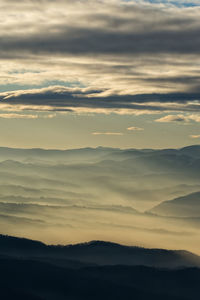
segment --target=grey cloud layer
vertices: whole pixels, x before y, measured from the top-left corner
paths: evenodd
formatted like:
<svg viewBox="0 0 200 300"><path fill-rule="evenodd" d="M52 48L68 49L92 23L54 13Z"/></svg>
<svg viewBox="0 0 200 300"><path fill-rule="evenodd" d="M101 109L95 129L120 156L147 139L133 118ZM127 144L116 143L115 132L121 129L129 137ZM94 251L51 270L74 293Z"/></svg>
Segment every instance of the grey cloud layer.
<svg viewBox="0 0 200 300"><path fill-rule="evenodd" d="M31 14L28 10L22 13L22 21L17 18L11 19L7 18L7 22L1 28L0 37L1 49L0 54L2 58L11 57L19 57L22 53L22 58L28 54L59 55L116 55L127 55L166 54L182 54L186 55L199 54L200 44L200 28L198 17L200 8L184 10L180 13L177 9L171 10L167 10L141 5L125 5L109 4L105 1L97 1L93 3L91 1L79 2L75 1L73 6L70 1L58 1L57 6L52 5L52 1L37 1L36 4L28 2L35 13ZM21 9L21 5L17 6L15 7ZM29 14L31 19L28 21ZM41 6L37 7L40 2Z"/></svg>
<svg viewBox="0 0 200 300"><path fill-rule="evenodd" d="M182 25L184 29L173 30L167 29L163 30L157 29L154 31L137 32L126 30L128 31L110 31L104 28L100 29L94 28L80 28L60 27L60 26L53 28L51 33L51 28L40 33L35 33L31 35L20 36L16 37L15 35L1 38L0 40L1 46L1 51L5 57L4 51L14 53L20 51L24 53L29 52L37 54L37 53L58 54L77 54L81 55L102 54L116 55L126 54L130 55L135 54L155 54L159 53L170 54L200 54L200 27L188 28L185 32L185 26ZM134 24L130 24L127 21L127 27L130 25L134 31ZM154 24L150 24L151 28Z"/></svg>
<svg viewBox="0 0 200 300"><path fill-rule="evenodd" d="M179 8L167 5L152 5L134 1L130 3L118 0L109 1L105 0L99 1L69 1L60 0L55 2L50 0L34 1L2 1L0 3L0 17L5 20L0 29L0 61L1 65L0 78L0 85L13 84L22 86L26 84L40 86L47 82L68 82L89 88L90 92L78 91L71 91L63 88L58 90L55 86L45 90L14 92L7 95L0 93L0 98L3 102L11 104L46 105L62 110L70 110L74 108L131 109L158 111L167 110L162 105L167 102L178 103L179 107L167 105L168 110L193 111L199 108L196 103L192 104L187 102L199 101L200 80L199 71L200 27L199 18L200 8ZM154 102L158 104L151 105L146 103Z"/></svg>
<svg viewBox="0 0 200 300"><path fill-rule="evenodd" d="M30 109L28 110L62 111L71 112L83 109L87 112L90 110L106 109L115 112L119 112L124 109L130 112L134 113L135 111L146 110L152 111L152 113L158 111L174 111L193 112L200 111L200 94L186 94L181 93L171 94L152 94L130 95L110 95L105 93L108 91L101 91L77 88L55 87L47 88L35 90L27 90L11 92L0 93L1 107L6 110L10 110L16 106L20 106L21 110Z"/></svg>

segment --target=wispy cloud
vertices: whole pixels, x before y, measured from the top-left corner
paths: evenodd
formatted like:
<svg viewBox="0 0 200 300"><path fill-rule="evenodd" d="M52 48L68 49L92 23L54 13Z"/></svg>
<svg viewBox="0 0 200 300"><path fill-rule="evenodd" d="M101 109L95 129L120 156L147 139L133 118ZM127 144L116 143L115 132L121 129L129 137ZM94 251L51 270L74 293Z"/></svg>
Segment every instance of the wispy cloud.
<svg viewBox="0 0 200 300"><path fill-rule="evenodd" d="M196 122L200 122L200 115L195 114L189 115L183 115L177 114L179 115L168 115L161 118L155 120L155 122L168 123L172 123L170 122L174 123L173 122L181 124L187 124L192 121Z"/></svg>
<svg viewBox="0 0 200 300"><path fill-rule="evenodd" d="M38 117L38 115L33 115L23 114L19 114L11 113L9 114L0 114L0 118L10 119L14 119L12 118L17 119L37 119Z"/></svg>
<svg viewBox="0 0 200 300"><path fill-rule="evenodd" d="M182 115L168 115L166 116L165 116L161 118L155 120L156 122L167 123L174 122L181 123L185 123L189 122L190 119L186 116Z"/></svg>
<svg viewBox="0 0 200 300"><path fill-rule="evenodd" d="M117 136L121 136L124 134L120 132L94 132L91 134L96 135L108 135L111 136L109 135Z"/></svg>
<svg viewBox="0 0 200 300"><path fill-rule="evenodd" d="M143 128L132 126L130 127L128 127L127 130L130 131L142 131L145 129Z"/></svg>
<svg viewBox="0 0 200 300"><path fill-rule="evenodd" d="M190 138L196 139L200 138L200 135L190 135Z"/></svg>
<svg viewBox="0 0 200 300"><path fill-rule="evenodd" d="M0 113L0 118L9 119L30 119L47 118L53 118L57 115L55 114L40 115L34 114L28 114L12 113Z"/></svg>

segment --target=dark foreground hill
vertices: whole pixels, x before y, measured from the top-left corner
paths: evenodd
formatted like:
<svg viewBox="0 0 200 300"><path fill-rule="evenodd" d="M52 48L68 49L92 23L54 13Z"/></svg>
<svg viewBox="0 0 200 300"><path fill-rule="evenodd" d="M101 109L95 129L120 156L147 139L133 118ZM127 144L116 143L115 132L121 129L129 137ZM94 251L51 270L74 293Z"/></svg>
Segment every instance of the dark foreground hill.
<svg viewBox="0 0 200 300"><path fill-rule="evenodd" d="M42 243L25 239L19 239L5 236L1 236L0 241L0 299L7 300L11 300L18 299L23 300L27 299L34 300L75 300L110 299L157 300L189 300L198 299L200 292L200 269L195 268L164 269L144 266L146 265L148 254L150 259L154 258L155 262L157 256L159 262L162 255L165 260L169 259L173 253L180 255L181 251L177 252L162 250L152 250L133 247L127 247L116 244L104 242L94 242L83 244L61 247L63 246L47 246ZM133 256L136 251L141 253L141 257L146 257L143 262L143 266L123 265L122 262L127 262L126 257ZM109 264L109 258L112 252L114 258ZM104 257L106 257L107 264L103 265ZM101 261L96 258L102 257Z"/></svg>
<svg viewBox="0 0 200 300"><path fill-rule="evenodd" d="M87 266L121 265L134 266L142 265L152 267L172 268L193 267L200 267L200 257L190 252L181 250L148 249L139 247L125 246L118 244L109 242L97 241L93 241L86 243L65 246L57 245L58 246L49 245L36 241L20 238L0 235L0 255L6 255L10 257L19 258L23 257L24 258L34 260L39 260L45 262L50 262L51 264L73 268L77 268Z"/></svg>
<svg viewBox="0 0 200 300"><path fill-rule="evenodd" d="M200 269L187 269L176 271L168 271L145 267L111 266L82 268L77 270L53 266L53 265L35 261L19 259L11 259L1 258L0 263L1 267L0 272L0 293L4 295L1 299L46 299L50 300L75 299L79 300L90 299L132 299L136 300L151 299L157 300L162 299L166 300L197 299L200 292L199 282L200 278Z"/></svg>

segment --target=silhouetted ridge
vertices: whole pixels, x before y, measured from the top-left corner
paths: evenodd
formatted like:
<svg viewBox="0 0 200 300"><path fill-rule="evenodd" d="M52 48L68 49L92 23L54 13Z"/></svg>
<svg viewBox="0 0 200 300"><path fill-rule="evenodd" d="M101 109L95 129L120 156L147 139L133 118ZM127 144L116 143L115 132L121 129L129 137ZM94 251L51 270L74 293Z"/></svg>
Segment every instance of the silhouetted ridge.
<svg viewBox="0 0 200 300"><path fill-rule="evenodd" d="M189 252L180 250L150 249L131 246L126 246L115 243L107 242L98 240L84 243L62 246L64 245L46 245L40 242L21 238L12 237L1 235L0 238L0 255L8 255L12 257L22 257L38 259L42 261L48 261L51 259L52 263L60 266L63 263L68 265L71 260L70 266L76 266L88 264L91 265L131 265L129 266L140 265L170 268L174 268L186 266L190 267L195 266L200 266L200 257Z"/></svg>
<svg viewBox="0 0 200 300"><path fill-rule="evenodd" d="M0 254L1 252L1 251L6 250L7 252L8 253L17 251L17 252L21 250L26 251L31 251L44 250L47 246L43 243L38 241L30 240L30 239L14 237L6 235L0 235Z"/></svg>
<svg viewBox="0 0 200 300"><path fill-rule="evenodd" d="M27 300L41 298L47 300L61 300L65 299L82 300L92 300L96 299L115 300L129 299L140 300L192 300L197 299L200 291L199 285L200 273L200 269L188 269L176 271L170 271L144 267L118 266L89 267L77 270L73 270L66 268L53 266L53 265L37 261L18 259L0 260L1 269L0 278L0 294L3 289L9 290L10 298L3 298L3 300L14 300L13 296L16 295L19 297L15 299L25 300L24 296L21 299L19 295L27 295Z"/></svg>
<svg viewBox="0 0 200 300"><path fill-rule="evenodd" d="M120 244L95 240L90 242L64 246L60 245L50 246L40 242L21 238L0 235L0 299L5 300L100 300L129 300L191 300L198 299L200 292L200 269L196 268L183 268L183 265L191 266L198 257L187 251L176 251L160 249L150 249L124 246ZM161 269L164 266L169 269ZM170 269L178 266L178 269Z"/></svg>
<svg viewBox="0 0 200 300"><path fill-rule="evenodd" d="M62 247L109 247L113 248L118 247L116 248L125 247L129 247L127 246L123 246L123 245L111 242L97 240L93 240L93 241L86 242L84 243L72 244L64 246Z"/></svg>

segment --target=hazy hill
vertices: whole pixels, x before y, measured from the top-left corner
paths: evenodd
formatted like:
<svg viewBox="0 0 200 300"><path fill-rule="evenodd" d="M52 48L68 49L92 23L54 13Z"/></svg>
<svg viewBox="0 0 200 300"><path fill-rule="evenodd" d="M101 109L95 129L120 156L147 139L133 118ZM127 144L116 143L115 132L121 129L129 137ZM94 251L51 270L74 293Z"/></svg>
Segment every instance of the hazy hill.
<svg viewBox="0 0 200 300"><path fill-rule="evenodd" d="M41 149L37 148L29 149L24 149L12 148L0 147L0 160L18 160L16 161L32 160L61 161L87 161L105 159L124 160L133 158L144 157L153 157L151 156L159 157L168 158L176 156L177 157L187 157L199 159L200 157L200 145L195 145L193 146L186 147L179 149L157 149L159 150L151 149L128 149L108 148L104 147L90 148L70 149L66 150L50 149Z"/></svg>
<svg viewBox="0 0 200 300"><path fill-rule="evenodd" d="M31 161L37 160L50 161L86 161L95 160L105 156L115 151L120 151L119 149L111 148L97 147L99 148L89 148L71 149L67 150L49 149L39 149L41 148L26 149L10 148L0 147L0 159L1 161L6 160L13 160L22 161L26 160Z"/></svg>
<svg viewBox="0 0 200 300"><path fill-rule="evenodd" d="M200 217L200 192L195 192L197 193L192 193L185 196L176 198L173 200L163 202L160 204L151 209L150 212L156 214L163 216L184 217Z"/></svg>

